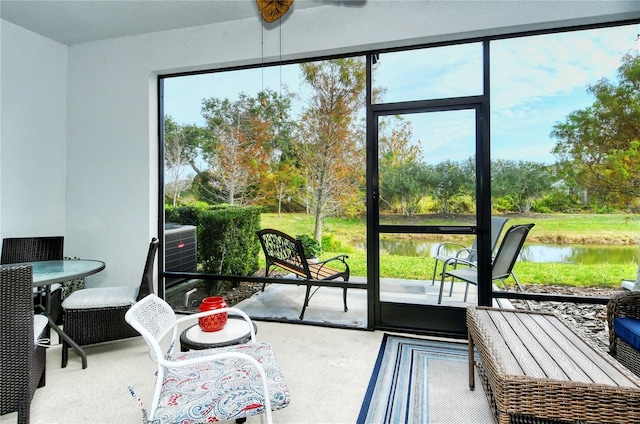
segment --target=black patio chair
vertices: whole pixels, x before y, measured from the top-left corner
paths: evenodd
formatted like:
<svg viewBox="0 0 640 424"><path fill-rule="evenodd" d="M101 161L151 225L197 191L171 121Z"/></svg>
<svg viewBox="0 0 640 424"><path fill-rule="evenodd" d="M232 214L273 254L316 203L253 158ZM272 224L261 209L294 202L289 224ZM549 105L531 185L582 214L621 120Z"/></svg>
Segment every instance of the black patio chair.
<svg viewBox="0 0 640 424"><path fill-rule="evenodd" d="M132 305L146 296L153 292L153 266L159 242L157 238L153 238L149 247L141 282L138 286L109 287L87 288L75 291L68 296L62 303L63 311L63 328L66 334L80 346L88 345L134 337L140 334L125 321L125 315ZM63 340L62 347L62 367L66 367L68 360L68 351L71 346Z"/></svg>
<svg viewBox="0 0 640 424"><path fill-rule="evenodd" d="M492 263L492 270L491 281L503 281L512 274L513 268L527 236L530 230L535 224L514 225L508 229L501 243L498 251ZM464 300L466 303L469 285L472 284L477 286L478 282L478 271L475 262L462 261L455 258L445 262L444 269L441 275L441 281L439 293L438 304L440 304L442 300L444 281L446 277L453 277L451 285L454 279L458 279L466 282ZM457 264L455 269L447 270L449 262ZM516 278L516 283L520 290L523 290ZM462 264L468 265L464 268L458 268Z"/></svg>
<svg viewBox="0 0 640 424"><path fill-rule="evenodd" d="M45 385L46 348L34 341L45 337L48 321L44 315L34 315L32 295L32 265L21 265L19 266L8 266L0 268L0 415L18 411L18 424L25 424L29 422L31 400L36 389Z"/></svg>
<svg viewBox="0 0 640 424"><path fill-rule="evenodd" d="M0 264L13 264L27 262L58 260L63 260L64 240L64 236L46 236L44 237L29 237L7 238L3 239ZM50 311L49 313L54 322L59 323L61 318L62 310L61 304L62 300L62 288L60 283L51 287ZM44 301L43 290L38 290L34 289L34 300L35 304L44 307Z"/></svg>

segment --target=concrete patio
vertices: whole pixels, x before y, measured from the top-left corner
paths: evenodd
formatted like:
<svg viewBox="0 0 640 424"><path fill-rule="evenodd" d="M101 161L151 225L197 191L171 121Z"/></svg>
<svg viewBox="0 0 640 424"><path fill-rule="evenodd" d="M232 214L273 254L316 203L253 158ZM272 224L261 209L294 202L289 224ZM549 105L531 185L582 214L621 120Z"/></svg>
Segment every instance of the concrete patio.
<svg viewBox="0 0 640 424"><path fill-rule="evenodd" d="M297 321L305 288L294 285L272 284L263 292L236 305L256 318L258 328L257 339L271 342L287 381L291 394L291 405L274 413L274 421L281 423L354 423L357 419L378 353L384 332L363 330L366 323L366 290L349 290L349 313L342 312L342 294L340 289L323 288L312 298L304 321L350 325L355 329L330 328L319 326L260 321L259 317L289 317ZM47 352L47 385L37 390L31 405L31 423L133 423L142 421L142 413L127 388L130 384L147 405L151 402L154 384L155 365L148 357L146 345L141 338L137 338L86 347L89 368L83 370L79 356L71 352L67 368L60 368L61 348L54 333L53 345ZM409 296L425 301L437 299L438 284L410 281L389 281L384 284L390 297ZM16 413L0 417L0 424L15 423ZM456 285L452 301L461 296L465 287ZM252 417L247 423L258 423L260 418ZM461 384L466 385L466 375L461 375Z"/></svg>

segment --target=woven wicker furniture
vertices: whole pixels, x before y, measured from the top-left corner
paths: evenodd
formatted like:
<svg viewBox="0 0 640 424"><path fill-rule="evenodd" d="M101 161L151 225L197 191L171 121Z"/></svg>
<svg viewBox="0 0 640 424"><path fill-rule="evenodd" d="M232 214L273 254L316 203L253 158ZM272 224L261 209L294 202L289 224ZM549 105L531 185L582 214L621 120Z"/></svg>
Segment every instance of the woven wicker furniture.
<svg viewBox="0 0 640 424"><path fill-rule="evenodd" d="M467 312L467 322L469 335L469 385L473 389L475 385L473 369L474 363L477 368L497 421L501 424L514 423L625 423L640 422L640 379L608 355L575 333L554 315L545 313L480 307L468 307ZM474 346L480 361L474 359Z"/></svg>
<svg viewBox="0 0 640 424"><path fill-rule="evenodd" d="M2 250L0 260L0 264L13 264L42 261L63 260L64 240L64 236L46 236L44 237L30 237L4 238L2 242ZM60 323L60 319L62 312L61 304L62 292L61 288L54 288L49 295L49 314L55 322ZM36 303L40 303L43 299L37 294Z"/></svg>
<svg viewBox="0 0 640 424"><path fill-rule="evenodd" d="M41 337L48 321L44 319L45 326L37 326L37 334L34 333L34 321L32 283L32 269L30 265L0 267L0 415L17 411L19 424L29 423L30 403L36 388L45 385L45 373L46 351L44 347L36 345L34 339Z"/></svg>
<svg viewBox="0 0 640 424"><path fill-rule="evenodd" d="M607 307L607 317L609 332L609 353L621 363L637 375L640 376L640 352L617 334L614 325L616 318L630 318L640 320L640 292L636 291L625 291L612 297L609 301Z"/></svg>
<svg viewBox="0 0 640 424"><path fill-rule="evenodd" d="M63 327L65 332L75 343L82 346L134 337L139 335L125 320L125 314L133 304L153 292L153 266L159 241L154 237L150 243L140 286L130 287L107 287L82 289L74 292L63 301ZM62 367L66 367L68 362L68 351L71 345L63 340L62 347ZM83 358L83 368L87 368L86 358Z"/></svg>
<svg viewBox="0 0 640 424"><path fill-rule="evenodd" d="M126 319L143 337L149 348L149 356L157 365L156 381L153 401L148 414L140 399L144 422L163 423L207 423L231 420L242 423L248 416L263 414L268 424L272 422L272 411L286 407L290 400L288 389L271 347L268 343L256 341L251 320L243 311L233 308L222 308L205 311L178 319L170 306L152 293L135 304L126 314ZM201 317L225 312L242 317L250 331L250 339L248 343L218 348L175 353L179 327L188 322L195 322ZM170 346L166 353L159 343ZM132 395L137 399L134 390L130 388Z"/></svg>

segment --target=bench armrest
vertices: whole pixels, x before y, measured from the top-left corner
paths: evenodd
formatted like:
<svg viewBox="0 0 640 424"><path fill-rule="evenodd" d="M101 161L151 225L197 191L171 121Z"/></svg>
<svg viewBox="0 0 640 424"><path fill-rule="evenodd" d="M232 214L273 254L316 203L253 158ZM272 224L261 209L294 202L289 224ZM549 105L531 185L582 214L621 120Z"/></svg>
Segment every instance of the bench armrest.
<svg viewBox="0 0 640 424"><path fill-rule="evenodd" d="M337 260L338 260L346 264L346 260L348 257L349 256L345 254L341 254L334 257L317 262L319 264L325 264L332 261Z"/></svg>

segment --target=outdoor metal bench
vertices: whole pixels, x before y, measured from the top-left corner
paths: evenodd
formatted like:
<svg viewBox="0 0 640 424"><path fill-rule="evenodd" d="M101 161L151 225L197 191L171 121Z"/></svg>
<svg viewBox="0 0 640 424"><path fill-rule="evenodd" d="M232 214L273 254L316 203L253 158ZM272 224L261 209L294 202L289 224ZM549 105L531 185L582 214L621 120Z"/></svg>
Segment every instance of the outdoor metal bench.
<svg viewBox="0 0 640 424"><path fill-rule="evenodd" d="M266 260L265 277L268 277L272 267L278 267L293 274L296 278L292 279L283 278L282 283L301 285L306 285L305 299L300 316L302 321L310 299L320 287L339 287L343 289L344 312L348 312L347 301L347 288L366 288L366 284L358 283L349 283L350 269L346 261L348 255L341 255L317 262L311 262L306 258L301 241L283 232L273 229L264 229L257 232ZM327 263L334 263L340 266L341 270L328 266ZM341 282L333 281L339 278L343 278ZM316 286L315 290L311 292L312 286ZM266 282L262 288L263 292L265 288Z"/></svg>
<svg viewBox="0 0 640 424"><path fill-rule="evenodd" d="M469 384L471 389L475 387L474 373L475 364L497 421L501 424L516 423L625 423L640 422L640 379L614 359L574 332L554 314L518 310L481 307L470 307L466 310L469 339ZM479 360L475 361L474 348L477 352Z"/></svg>

